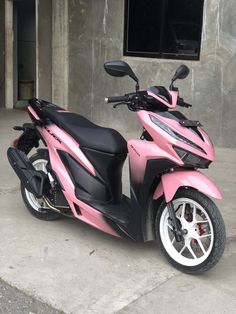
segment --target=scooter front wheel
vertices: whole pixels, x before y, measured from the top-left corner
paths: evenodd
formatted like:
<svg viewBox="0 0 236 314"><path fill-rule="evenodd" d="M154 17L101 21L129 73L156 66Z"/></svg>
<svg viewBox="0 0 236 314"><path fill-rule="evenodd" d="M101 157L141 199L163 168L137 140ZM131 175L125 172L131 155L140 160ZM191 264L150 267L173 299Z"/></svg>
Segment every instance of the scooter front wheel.
<svg viewBox="0 0 236 314"><path fill-rule="evenodd" d="M156 236L160 243L162 250L172 265L182 272L194 274L201 273L210 269L218 262L224 250L225 244L225 228L223 219L216 205L205 195L195 190L184 188L178 191L173 199L173 203L177 218L181 226L181 229L183 233L183 240L177 243L166 203L163 201L158 210L155 223Z"/></svg>

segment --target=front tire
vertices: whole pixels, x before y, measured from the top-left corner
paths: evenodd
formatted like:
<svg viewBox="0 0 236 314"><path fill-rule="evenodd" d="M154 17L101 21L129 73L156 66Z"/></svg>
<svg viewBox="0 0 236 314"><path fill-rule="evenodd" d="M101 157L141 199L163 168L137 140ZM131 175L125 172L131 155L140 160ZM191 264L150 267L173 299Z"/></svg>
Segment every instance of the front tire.
<svg viewBox="0 0 236 314"><path fill-rule="evenodd" d="M49 221L56 220L62 217L61 216L61 215L52 211L45 203L42 199L38 199L34 194L29 192L24 186L21 182L21 192L23 200L27 208L32 215L37 218L43 220ZM47 169L46 166L48 162L48 154L47 150L39 150L38 152L29 158L30 161L36 170L41 170L47 173Z"/></svg>
<svg viewBox="0 0 236 314"><path fill-rule="evenodd" d="M176 242L166 203L163 201L157 212L155 223L155 228L157 240L160 242L161 248L170 263L179 270L186 273L196 274L204 272L210 269L218 262L224 251L225 245L225 228L223 219L216 205L205 195L195 190L189 189L180 189L176 194L173 200L176 215L181 225L181 229L184 230L183 241L179 242Z"/></svg>

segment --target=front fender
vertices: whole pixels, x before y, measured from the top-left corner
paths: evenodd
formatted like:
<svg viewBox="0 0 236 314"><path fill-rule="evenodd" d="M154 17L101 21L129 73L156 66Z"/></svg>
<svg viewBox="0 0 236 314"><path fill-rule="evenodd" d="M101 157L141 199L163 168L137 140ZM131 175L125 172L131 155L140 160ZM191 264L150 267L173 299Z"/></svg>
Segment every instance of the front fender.
<svg viewBox="0 0 236 314"><path fill-rule="evenodd" d="M218 199L222 199L223 197L221 193L214 183L206 176L202 173L198 171L190 170L179 170L181 171L176 171L162 175L161 181L154 192L153 199L157 199L164 194L166 202L170 202L173 198L177 191L181 187L190 187L195 189L214 198Z"/></svg>

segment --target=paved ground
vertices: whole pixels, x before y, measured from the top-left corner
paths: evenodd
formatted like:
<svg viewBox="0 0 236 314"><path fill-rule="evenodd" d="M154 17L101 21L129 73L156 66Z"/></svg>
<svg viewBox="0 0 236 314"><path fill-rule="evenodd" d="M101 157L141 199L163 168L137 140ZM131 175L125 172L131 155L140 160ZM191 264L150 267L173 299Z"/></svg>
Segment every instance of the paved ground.
<svg viewBox="0 0 236 314"><path fill-rule="evenodd" d="M21 291L9 285L5 281L0 280L0 314L46 314L44 313L51 314L63 314L63 312L56 310L42 302L39 301L27 295Z"/></svg>
<svg viewBox="0 0 236 314"><path fill-rule="evenodd" d="M236 247L235 243L228 244L224 255L220 263L211 271L201 276L190 276L179 273L164 282L163 284L156 287L148 293L146 293L119 311L119 314L141 314L145 313L152 314L163 313L167 314L176 313L178 314L195 313L211 314L236 313Z"/></svg>
<svg viewBox="0 0 236 314"><path fill-rule="evenodd" d="M17 313L17 305L20 313L55 313L52 309L32 307L36 299L66 313L170 313L188 313L191 308L191 313L234 313L236 304L236 237L236 206L235 197L236 175L236 150L226 149L216 149L217 160L207 173L219 185L225 196L224 201L218 203L225 221L227 230L227 236L230 241L224 256L216 267L211 271L199 277L188 276L180 273L174 269L168 264L155 244L151 243L143 245L114 238L90 227L78 221L63 218L59 221L51 222L43 222L32 217L27 211L20 197L18 180L8 165L5 153L11 139L15 137L16 132L10 130L10 126L25 121L25 112L0 110L0 144L2 154L0 160L0 198L1 204L0 227L0 278L27 294L23 303L19 291L8 287L4 283L0 283L6 290L0 291L0 314ZM12 300L20 300L15 303L16 308L11 307ZM128 181L125 177L124 187L127 191ZM7 300L11 301L6 308Z"/></svg>

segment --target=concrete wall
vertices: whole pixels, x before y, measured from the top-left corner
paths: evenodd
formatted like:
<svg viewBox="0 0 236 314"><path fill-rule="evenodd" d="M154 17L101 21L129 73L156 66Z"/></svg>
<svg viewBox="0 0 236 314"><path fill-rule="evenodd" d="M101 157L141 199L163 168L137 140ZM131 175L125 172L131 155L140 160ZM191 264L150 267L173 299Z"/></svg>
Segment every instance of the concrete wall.
<svg viewBox="0 0 236 314"><path fill-rule="evenodd" d="M38 16L37 21L37 45L36 50L37 66L36 64L37 70L37 80L36 93L38 98L44 99L48 101L52 101L52 2L47 0L41 0L36 2L37 8L36 8Z"/></svg>
<svg viewBox="0 0 236 314"><path fill-rule="evenodd" d="M103 64L106 60L117 59L123 59L131 65L140 79L141 87L146 87L152 85L168 85L171 77L177 66L183 63L183 61L123 57L123 36L124 0L88 0L84 1L78 0L68 1L69 35L68 41L69 45L69 108L81 113L94 121L103 125L109 125L121 129L131 130L139 126L134 113L128 112L125 108L114 110L110 106L105 104L103 100L105 96L121 94L132 91L135 86L129 78L114 78L107 75L103 69ZM189 102L193 103L193 108L188 111L188 116L201 121L212 138L215 144L219 146L236 147L236 106L235 102L236 96L236 2L232 0L214 0L205 1L201 56L200 61L184 61L191 69L191 75L184 81L177 82L182 96Z"/></svg>
<svg viewBox="0 0 236 314"><path fill-rule="evenodd" d="M0 107L4 107L5 105L5 39L4 32L5 28L4 19L5 21L4 13L5 9L4 8L4 2L2 1L0 1Z"/></svg>
<svg viewBox="0 0 236 314"><path fill-rule="evenodd" d="M74 1L56 0L52 0L52 101L59 104L61 106L67 108L68 104L68 2L72 2Z"/></svg>

